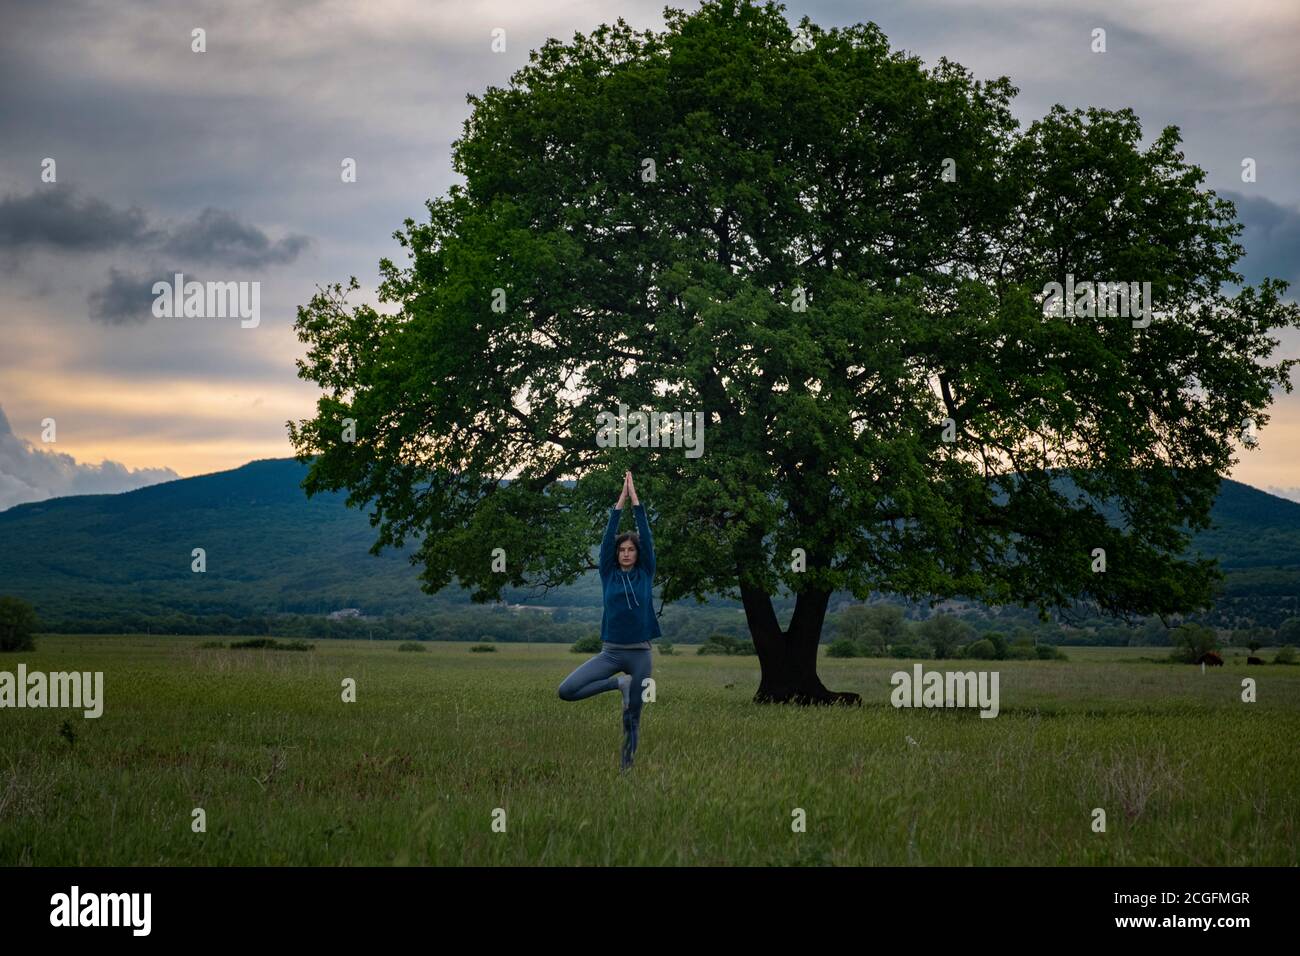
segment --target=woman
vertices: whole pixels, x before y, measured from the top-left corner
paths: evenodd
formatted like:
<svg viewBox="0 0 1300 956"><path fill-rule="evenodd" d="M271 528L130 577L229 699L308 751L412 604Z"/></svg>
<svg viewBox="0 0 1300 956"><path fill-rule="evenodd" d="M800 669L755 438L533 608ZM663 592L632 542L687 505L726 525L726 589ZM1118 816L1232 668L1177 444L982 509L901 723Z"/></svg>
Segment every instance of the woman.
<svg viewBox="0 0 1300 956"><path fill-rule="evenodd" d="M651 604L655 559L651 535L645 511L638 498L629 470L616 506L612 509L600 550L599 569L603 590L603 611L601 629L602 651L572 672L560 685L558 692L562 700L579 700L617 688L622 694L624 737L620 769L627 770L632 764L637 745L642 704L642 690L651 673L651 641L662 635ZM623 505L630 495L639 533L629 532L617 536Z"/></svg>

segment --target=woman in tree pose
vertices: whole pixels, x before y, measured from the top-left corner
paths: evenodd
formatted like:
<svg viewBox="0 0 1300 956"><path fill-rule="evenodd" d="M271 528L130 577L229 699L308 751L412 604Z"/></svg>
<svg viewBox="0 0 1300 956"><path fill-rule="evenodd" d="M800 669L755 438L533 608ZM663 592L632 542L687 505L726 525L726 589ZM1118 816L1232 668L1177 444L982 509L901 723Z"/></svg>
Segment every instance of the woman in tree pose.
<svg viewBox="0 0 1300 956"><path fill-rule="evenodd" d="M612 508L600 550L599 570L603 588L602 651L575 669L558 687L559 698L574 701L617 689L621 691L624 736L621 759L622 771L631 767L637 745L642 705L642 689L652 670L651 641L662 635L651 605L655 558L651 535L644 507L640 503L629 470L616 506ZM630 495L638 531L617 534L624 503Z"/></svg>

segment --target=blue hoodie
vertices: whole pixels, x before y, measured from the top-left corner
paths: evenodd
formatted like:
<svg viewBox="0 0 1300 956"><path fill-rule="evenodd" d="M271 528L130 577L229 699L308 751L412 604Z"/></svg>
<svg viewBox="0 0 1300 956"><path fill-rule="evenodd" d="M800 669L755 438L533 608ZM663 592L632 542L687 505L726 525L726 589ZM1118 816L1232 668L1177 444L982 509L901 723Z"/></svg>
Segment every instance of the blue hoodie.
<svg viewBox="0 0 1300 956"><path fill-rule="evenodd" d="M599 569L603 587L603 611L601 627L601 640L613 644L635 644L653 640L662 634L652 606L652 586L655 563L653 544L644 506L637 504L633 509L639 535L638 562L628 571L623 571L617 560L615 542L622 513L620 508L611 508L610 517L600 549Z"/></svg>

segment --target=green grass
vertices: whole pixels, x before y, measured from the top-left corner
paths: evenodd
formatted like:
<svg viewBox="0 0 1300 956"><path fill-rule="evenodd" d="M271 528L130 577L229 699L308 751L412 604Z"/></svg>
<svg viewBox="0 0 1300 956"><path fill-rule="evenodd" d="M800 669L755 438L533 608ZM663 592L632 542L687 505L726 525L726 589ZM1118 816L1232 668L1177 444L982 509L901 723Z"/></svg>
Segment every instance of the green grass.
<svg viewBox="0 0 1300 956"><path fill-rule="evenodd" d="M863 709L756 707L757 658L655 654L658 699L646 706L636 767L619 776L620 699L613 693L578 702L559 701L555 687L583 658L561 645L497 645L497 654L472 654L467 644L429 644L427 654L400 654L396 643L321 641L308 653L200 648L203 638L44 636L34 653L0 655L0 669L104 671L105 713L96 721L67 710L0 710L0 865L459 864L841 864L1296 865L1299 861L1300 667L1246 667L1243 659L1215 669L1140 662L1168 650L1069 648L1070 662L925 662L926 669L995 669L1000 672L1001 716L981 720L975 712L894 710L889 704L889 675L911 663L876 659L822 660L826 685L863 694ZM1240 681L1248 675L1259 683L1258 703L1240 702ZM1108 833L1091 832L1092 808L1107 810ZM194 807L207 810L207 833L190 831ZM357 681L357 703L340 701L345 676ZM790 832L794 808L807 811L807 832ZM506 810L506 833L492 832L494 809Z"/></svg>

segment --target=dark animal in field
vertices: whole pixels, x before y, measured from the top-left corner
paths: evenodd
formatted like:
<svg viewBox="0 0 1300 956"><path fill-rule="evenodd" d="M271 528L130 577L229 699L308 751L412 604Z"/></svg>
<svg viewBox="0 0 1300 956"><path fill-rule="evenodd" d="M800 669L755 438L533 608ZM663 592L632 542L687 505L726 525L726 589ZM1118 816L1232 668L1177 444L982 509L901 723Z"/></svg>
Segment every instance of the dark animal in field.
<svg viewBox="0 0 1300 956"><path fill-rule="evenodd" d="M1261 659L1257 657L1251 656L1247 658L1247 665L1263 665L1265 662Z"/></svg>
<svg viewBox="0 0 1300 956"><path fill-rule="evenodd" d="M1195 663L1213 666L1223 666L1224 662L1221 656L1215 652L1211 651L1203 654Z"/></svg>

